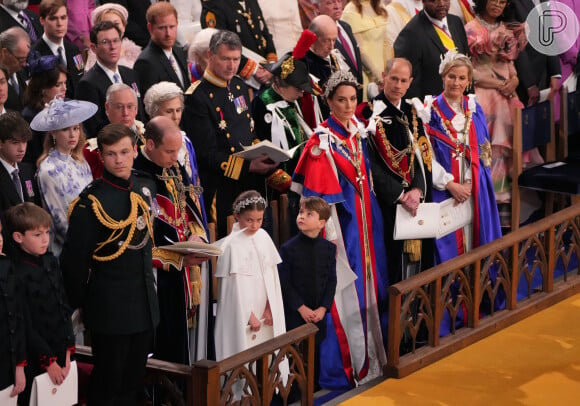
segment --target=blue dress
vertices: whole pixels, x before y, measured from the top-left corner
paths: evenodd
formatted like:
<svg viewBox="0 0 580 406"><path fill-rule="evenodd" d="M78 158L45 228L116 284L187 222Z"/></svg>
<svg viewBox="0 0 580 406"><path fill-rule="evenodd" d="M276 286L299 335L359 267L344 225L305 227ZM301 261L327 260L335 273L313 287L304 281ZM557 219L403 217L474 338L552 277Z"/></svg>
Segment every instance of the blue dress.
<svg viewBox="0 0 580 406"><path fill-rule="evenodd" d="M372 186L366 135L355 120L351 120L348 130L331 115L316 131L306 144L293 176L292 190L305 196L319 196L332 206L332 219L337 236L326 235L327 239L336 240L338 249L337 264L337 286L333 304L326 316L326 336L321 343L320 387L331 389L343 389L380 375L380 369L386 362L385 347L387 336L388 316L387 312L388 300L387 293L388 281L382 217Z"/></svg>
<svg viewBox="0 0 580 406"><path fill-rule="evenodd" d="M49 152L47 158L42 161L37 172L37 179L45 209L49 212L52 218L52 225L51 248L53 254L58 257L62 248L68 227L68 222L67 217L69 205L93 179L90 168L87 162L75 160L71 155L62 153L53 148Z"/></svg>

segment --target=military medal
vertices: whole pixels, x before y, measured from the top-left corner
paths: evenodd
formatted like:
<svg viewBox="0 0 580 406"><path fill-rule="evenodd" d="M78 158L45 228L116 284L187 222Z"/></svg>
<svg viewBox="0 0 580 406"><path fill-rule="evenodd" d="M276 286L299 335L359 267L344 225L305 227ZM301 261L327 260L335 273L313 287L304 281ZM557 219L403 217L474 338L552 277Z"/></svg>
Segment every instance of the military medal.
<svg viewBox="0 0 580 406"><path fill-rule="evenodd" d="M145 230L146 225L145 218L144 220L143 216L138 216L136 222L136 226L139 231L142 231L144 228Z"/></svg>
<svg viewBox="0 0 580 406"><path fill-rule="evenodd" d="M220 120L218 124L218 126L221 130L225 130L227 127L227 122L224 120L223 113L220 108L219 115L220 113Z"/></svg>

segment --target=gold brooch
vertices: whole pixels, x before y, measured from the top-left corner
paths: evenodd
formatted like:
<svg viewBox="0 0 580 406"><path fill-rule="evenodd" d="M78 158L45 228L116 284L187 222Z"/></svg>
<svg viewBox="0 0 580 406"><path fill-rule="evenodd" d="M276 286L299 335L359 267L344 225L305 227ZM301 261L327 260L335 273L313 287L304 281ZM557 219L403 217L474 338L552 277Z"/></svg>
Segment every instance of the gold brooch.
<svg viewBox="0 0 580 406"><path fill-rule="evenodd" d="M294 61L293 57L290 57L284 61L281 65L281 73L280 77L284 80L293 72L295 68L294 65Z"/></svg>
<svg viewBox="0 0 580 406"><path fill-rule="evenodd" d="M492 150L491 145L489 141L487 141L483 144L480 144L480 158L482 161L484 166L486 167L490 167L492 162Z"/></svg>

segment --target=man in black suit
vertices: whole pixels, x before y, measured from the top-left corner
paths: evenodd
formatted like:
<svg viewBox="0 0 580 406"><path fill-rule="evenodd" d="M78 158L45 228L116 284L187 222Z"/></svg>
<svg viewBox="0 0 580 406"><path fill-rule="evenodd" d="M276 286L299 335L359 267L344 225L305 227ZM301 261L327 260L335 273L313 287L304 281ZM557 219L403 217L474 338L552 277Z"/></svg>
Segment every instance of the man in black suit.
<svg viewBox="0 0 580 406"><path fill-rule="evenodd" d="M28 2L27 0L0 0L0 32L12 27L19 27L24 29L30 37L32 42L36 42L43 34L43 29L38 17L34 12L27 10Z"/></svg>
<svg viewBox="0 0 580 406"><path fill-rule="evenodd" d="M68 16L66 0L42 0L39 9L40 21L44 28L44 33L40 39L34 44L33 49L43 55L55 55L59 57L62 65L66 65L68 74L66 98L74 98L76 87L84 72L84 60L77 46L65 39L68 27Z"/></svg>
<svg viewBox="0 0 580 406"><path fill-rule="evenodd" d="M39 195L34 178L35 169L32 165L21 162L25 154L27 142L32 138L31 130L27 122L17 112L8 112L0 116L0 150L0 218L3 218L4 211L13 206L23 202L32 202L38 204L40 203Z"/></svg>
<svg viewBox="0 0 580 406"><path fill-rule="evenodd" d="M439 70L442 56L450 49L456 48L461 54L470 55L465 30L461 21L457 16L448 15L451 0L423 0L423 11L414 16L400 33L394 44L395 57L402 57L408 59L413 67L412 75L414 79L407 93L407 97L423 97L427 95L439 95L443 89L442 79Z"/></svg>
<svg viewBox="0 0 580 406"><path fill-rule="evenodd" d="M356 78L358 83L363 84L363 74L362 63L359 46L354 36L350 25L340 19L343 12L343 5L341 0L313 0L313 4L317 4L319 15L326 15L332 18L337 23L338 33L337 39L335 43L335 48L341 53L349 67L351 72ZM357 97L359 102L362 102L363 92L362 88L357 90Z"/></svg>
<svg viewBox="0 0 580 406"><path fill-rule="evenodd" d="M26 85L27 76L24 69L28 55L30 51L30 40L27 33L21 27L11 27L0 34L0 62L8 69L8 97L4 105L7 110L21 111L23 107L22 101Z"/></svg>
<svg viewBox="0 0 580 406"><path fill-rule="evenodd" d="M531 105L536 104L539 100L541 90L549 87L551 92L554 93L560 88L561 69L558 56L548 56L539 52L529 43L519 55L515 63L516 69L518 74L519 84L516 90L520 99L524 105ZM512 21L525 22L528 15L535 6L533 0L514 0L508 6L506 10L506 21Z"/></svg>
<svg viewBox="0 0 580 406"><path fill-rule="evenodd" d="M330 76L334 71L342 69L337 57L333 52L338 34L338 28L336 22L330 17L326 15L319 15L313 19L308 29L316 35L316 40L305 55L304 60L308 67L309 73L318 79L318 86L322 89ZM314 128L328 117L331 111L320 93L314 92L312 95L304 94L300 103L306 123L312 128Z"/></svg>
<svg viewBox="0 0 580 406"><path fill-rule="evenodd" d="M144 95L153 84L163 81L174 82L185 91L191 84L186 57L184 50L175 45L177 33L177 11L169 2L160 2L151 5L147 11L147 24L151 39L148 45L142 51L134 65L134 69L139 77L140 90Z"/></svg>
<svg viewBox="0 0 580 406"><path fill-rule="evenodd" d="M150 39L150 37L147 26L146 12L147 10L147 3L153 3L148 0L102 0L99 4L112 3L116 3L121 5L127 9L128 13L127 25L125 28L125 36L130 39L143 48L146 47Z"/></svg>
<svg viewBox="0 0 580 406"><path fill-rule="evenodd" d="M94 137L101 128L108 122L105 110L106 94L108 87L114 83L124 83L132 87L138 96L139 104L138 118L142 119L143 108L138 86L138 76L132 69L118 65L121 49L121 31L110 21L102 21L94 26L90 31L91 50L95 53L97 60L95 64L83 77L77 85L76 94L76 99L89 101L100 107L99 111L91 118L84 122L88 137Z"/></svg>

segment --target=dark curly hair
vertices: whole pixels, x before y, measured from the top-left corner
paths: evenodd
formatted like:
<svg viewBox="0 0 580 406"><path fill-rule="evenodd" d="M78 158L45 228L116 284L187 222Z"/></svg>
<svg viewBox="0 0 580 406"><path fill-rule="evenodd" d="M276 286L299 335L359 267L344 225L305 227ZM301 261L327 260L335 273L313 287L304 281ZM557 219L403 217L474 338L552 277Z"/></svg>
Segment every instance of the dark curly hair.
<svg viewBox="0 0 580 406"><path fill-rule="evenodd" d="M482 15L485 11L489 0L474 0L474 12L479 15ZM511 0L506 0L504 10L501 15L496 19L499 21L505 21L506 11L510 5Z"/></svg>

